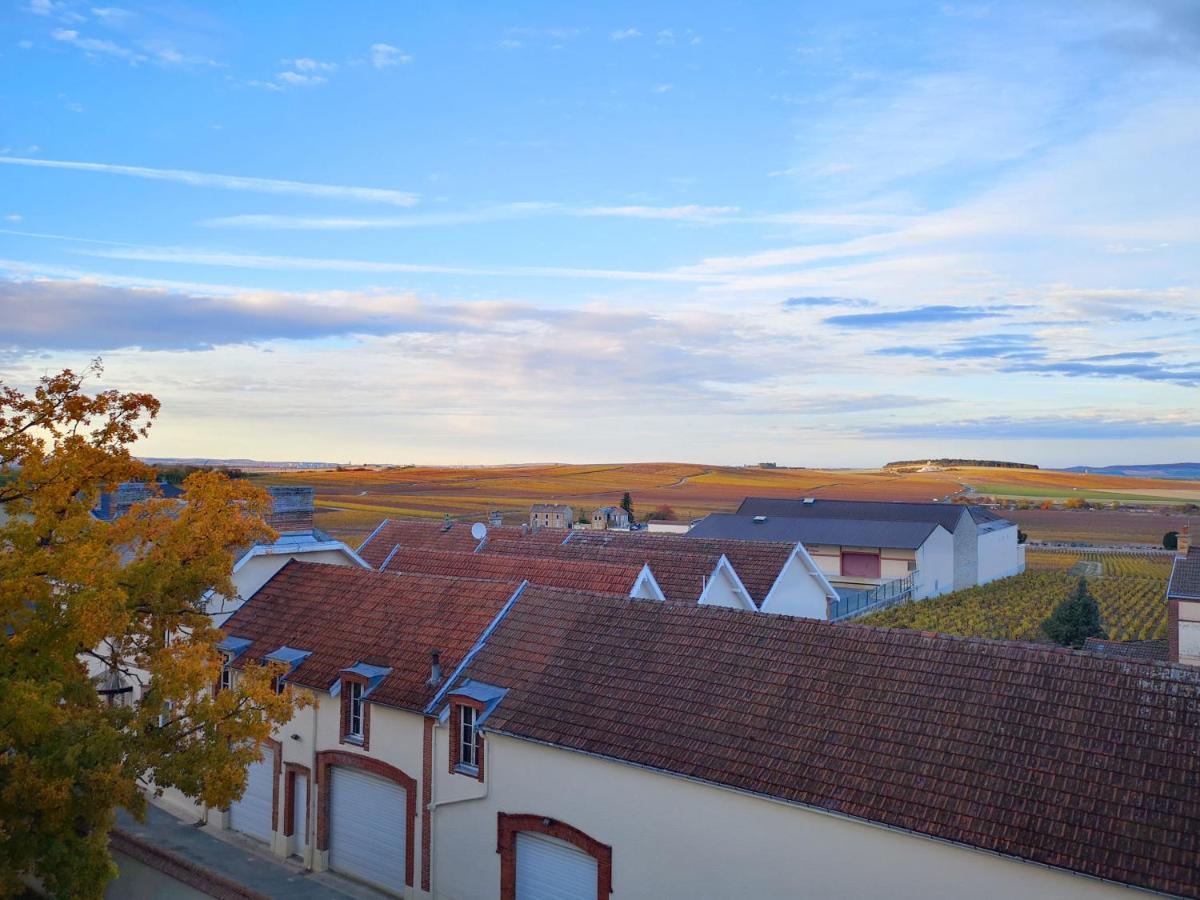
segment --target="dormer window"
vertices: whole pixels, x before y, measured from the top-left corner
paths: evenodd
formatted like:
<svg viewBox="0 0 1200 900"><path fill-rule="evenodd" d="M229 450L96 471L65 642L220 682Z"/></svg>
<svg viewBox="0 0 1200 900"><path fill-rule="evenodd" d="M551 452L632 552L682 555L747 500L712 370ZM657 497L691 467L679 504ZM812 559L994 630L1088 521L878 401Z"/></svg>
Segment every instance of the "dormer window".
<svg viewBox="0 0 1200 900"><path fill-rule="evenodd" d="M364 735L363 694L363 685L358 682L347 682L347 700L349 709L348 718L347 736L361 741Z"/></svg>
<svg viewBox="0 0 1200 900"><path fill-rule="evenodd" d="M476 728L477 711L473 707L465 705L461 705L457 707L459 718L458 765L473 770L478 768L478 736Z"/></svg>

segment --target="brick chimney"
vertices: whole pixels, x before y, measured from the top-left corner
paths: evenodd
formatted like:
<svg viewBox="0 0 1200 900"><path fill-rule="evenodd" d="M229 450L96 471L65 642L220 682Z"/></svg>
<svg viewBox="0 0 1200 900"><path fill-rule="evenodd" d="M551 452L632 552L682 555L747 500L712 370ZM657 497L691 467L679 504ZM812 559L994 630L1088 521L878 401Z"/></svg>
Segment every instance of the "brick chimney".
<svg viewBox="0 0 1200 900"><path fill-rule="evenodd" d="M272 486L267 488L272 498L272 511L267 518L268 524L277 531L283 533L291 533L309 531L313 530L314 502L315 488L308 486Z"/></svg>
<svg viewBox="0 0 1200 900"><path fill-rule="evenodd" d="M1185 558L1188 554L1190 547L1190 534L1189 521L1185 521L1177 536L1177 545L1176 554L1177 558Z"/></svg>

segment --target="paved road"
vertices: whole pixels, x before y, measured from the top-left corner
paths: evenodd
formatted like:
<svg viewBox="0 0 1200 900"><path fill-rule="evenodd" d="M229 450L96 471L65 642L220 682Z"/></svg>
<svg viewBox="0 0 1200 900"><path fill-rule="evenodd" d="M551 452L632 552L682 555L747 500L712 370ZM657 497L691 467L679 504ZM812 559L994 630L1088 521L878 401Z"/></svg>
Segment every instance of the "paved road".
<svg viewBox="0 0 1200 900"><path fill-rule="evenodd" d="M182 859L198 868L243 886L266 897L293 898L297 900L382 900L386 895L329 873L314 873L303 870L298 860L284 861L274 856L255 842L230 833L184 822L157 806L149 805L145 821L139 823L123 810L118 813L118 828L136 839Z"/></svg>

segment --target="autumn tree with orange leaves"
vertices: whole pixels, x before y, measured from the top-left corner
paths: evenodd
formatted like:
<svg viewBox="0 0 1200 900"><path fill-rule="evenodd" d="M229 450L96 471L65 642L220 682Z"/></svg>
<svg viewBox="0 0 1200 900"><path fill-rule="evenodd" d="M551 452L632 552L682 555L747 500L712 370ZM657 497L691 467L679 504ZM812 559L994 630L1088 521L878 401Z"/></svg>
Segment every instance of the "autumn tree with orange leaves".
<svg viewBox="0 0 1200 900"><path fill-rule="evenodd" d="M101 374L98 360L80 375L69 370L45 378L28 394L0 382L0 896L21 892L20 878L31 876L57 897L99 897L116 871L107 844L117 808L141 815L147 793L174 787L212 806L224 807L244 789L246 766L260 756L262 741L305 700L271 688L275 667L250 667L233 689L213 693L222 661L216 646L223 636L203 613L203 598L212 590L232 596L231 571L236 550L274 536L262 519L270 500L260 489L209 471L193 474L183 483L185 502L149 499L114 521L100 521L91 514L101 493L129 480L153 481L153 471L132 457L128 448L147 432L160 407L150 394L85 391L85 380ZM139 703L121 703L97 690L106 683L139 684Z"/></svg>

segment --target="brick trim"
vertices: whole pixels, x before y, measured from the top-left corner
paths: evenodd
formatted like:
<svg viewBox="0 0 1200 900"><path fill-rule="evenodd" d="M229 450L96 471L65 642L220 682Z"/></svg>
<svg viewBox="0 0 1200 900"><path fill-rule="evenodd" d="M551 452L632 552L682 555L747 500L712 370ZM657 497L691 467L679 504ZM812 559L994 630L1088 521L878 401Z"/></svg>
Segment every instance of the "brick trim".
<svg viewBox="0 0 1200 900"><path fill-rule="evenodd" d="M461 733L460 708L465 706L474 709L478 715L486 709L486 704L475 699L458 695L450 695L448 699L449 705L449 714L448 718L449 730L448 768L450 774L472 777L470 773L458 770L459 746ZM484 736L479 732L477 719L476 739L477 747L477 759L476 772L473 777L480 782L484 782Z"/></svg>
<svg viewBox="0 0 1200 900"><path fill-rule="evenodd" d="M522 831L547 835L569 843L597 860L598 868L597 896L603 900L612 892L612 847L596 840L580 830L563 822L546 817L529 814L508 814L501 811L498 815L498 839L497 852L501 857L501 873L500 900L516 900L516 835Z"/></svg>
<svg viewBox="0 0 1200 900"><path fill-rule="evenodd" d="M435 717L425 716L424 722L422 773L422 793L421 816L422 840L422 866L421 889L426 892L430 892L431 844L430 819L429 805L432 797L433 763Z"/></svg>
<svg viewBox="0 0 1200 900"><path fill-rule="evenodd" d="M283 833L286 838L294 835L295 831L294 813L295 785L297 777L302 778L308 783L311 793L311 772L308 767L297 763L285 763L284 768L284 802ZM307 837L308 828L306 820L304 829Z"/></svg>
<svg viewBox="0 0 1200 900"><path fill-rule="evenodd" d="M264 742L273 749L274 764L272 794L272 807L271 828L273 833L278 830L278 816L280 785L282 766L282 742L268 737Z"/></svg>
<svg viewBox="0 0 1200 900"><path fill-rule="evenodd" d="M371 704L365 696L369 683L368 679L360 675L342 673L341 678L339 743L359 747L365 751L369 749L370 727L370 714ZM362 702L362 740L350 737L350 700L347 686L353 682L362 686L364 695Z"/></svg>
<svg viewBox="0 0 1200 900"><path fill-rule="evenodd" d="M316 782L318 789L316 849L324 851L329 849L330 790L330 768L337 766L358 769L396 783L406 790L406 815L408 820L406 830L406 885L412 887L414 883L414 833L417 822L417 781L400 769L370 757L339 750L329 750L316 753Z"/></svg>

